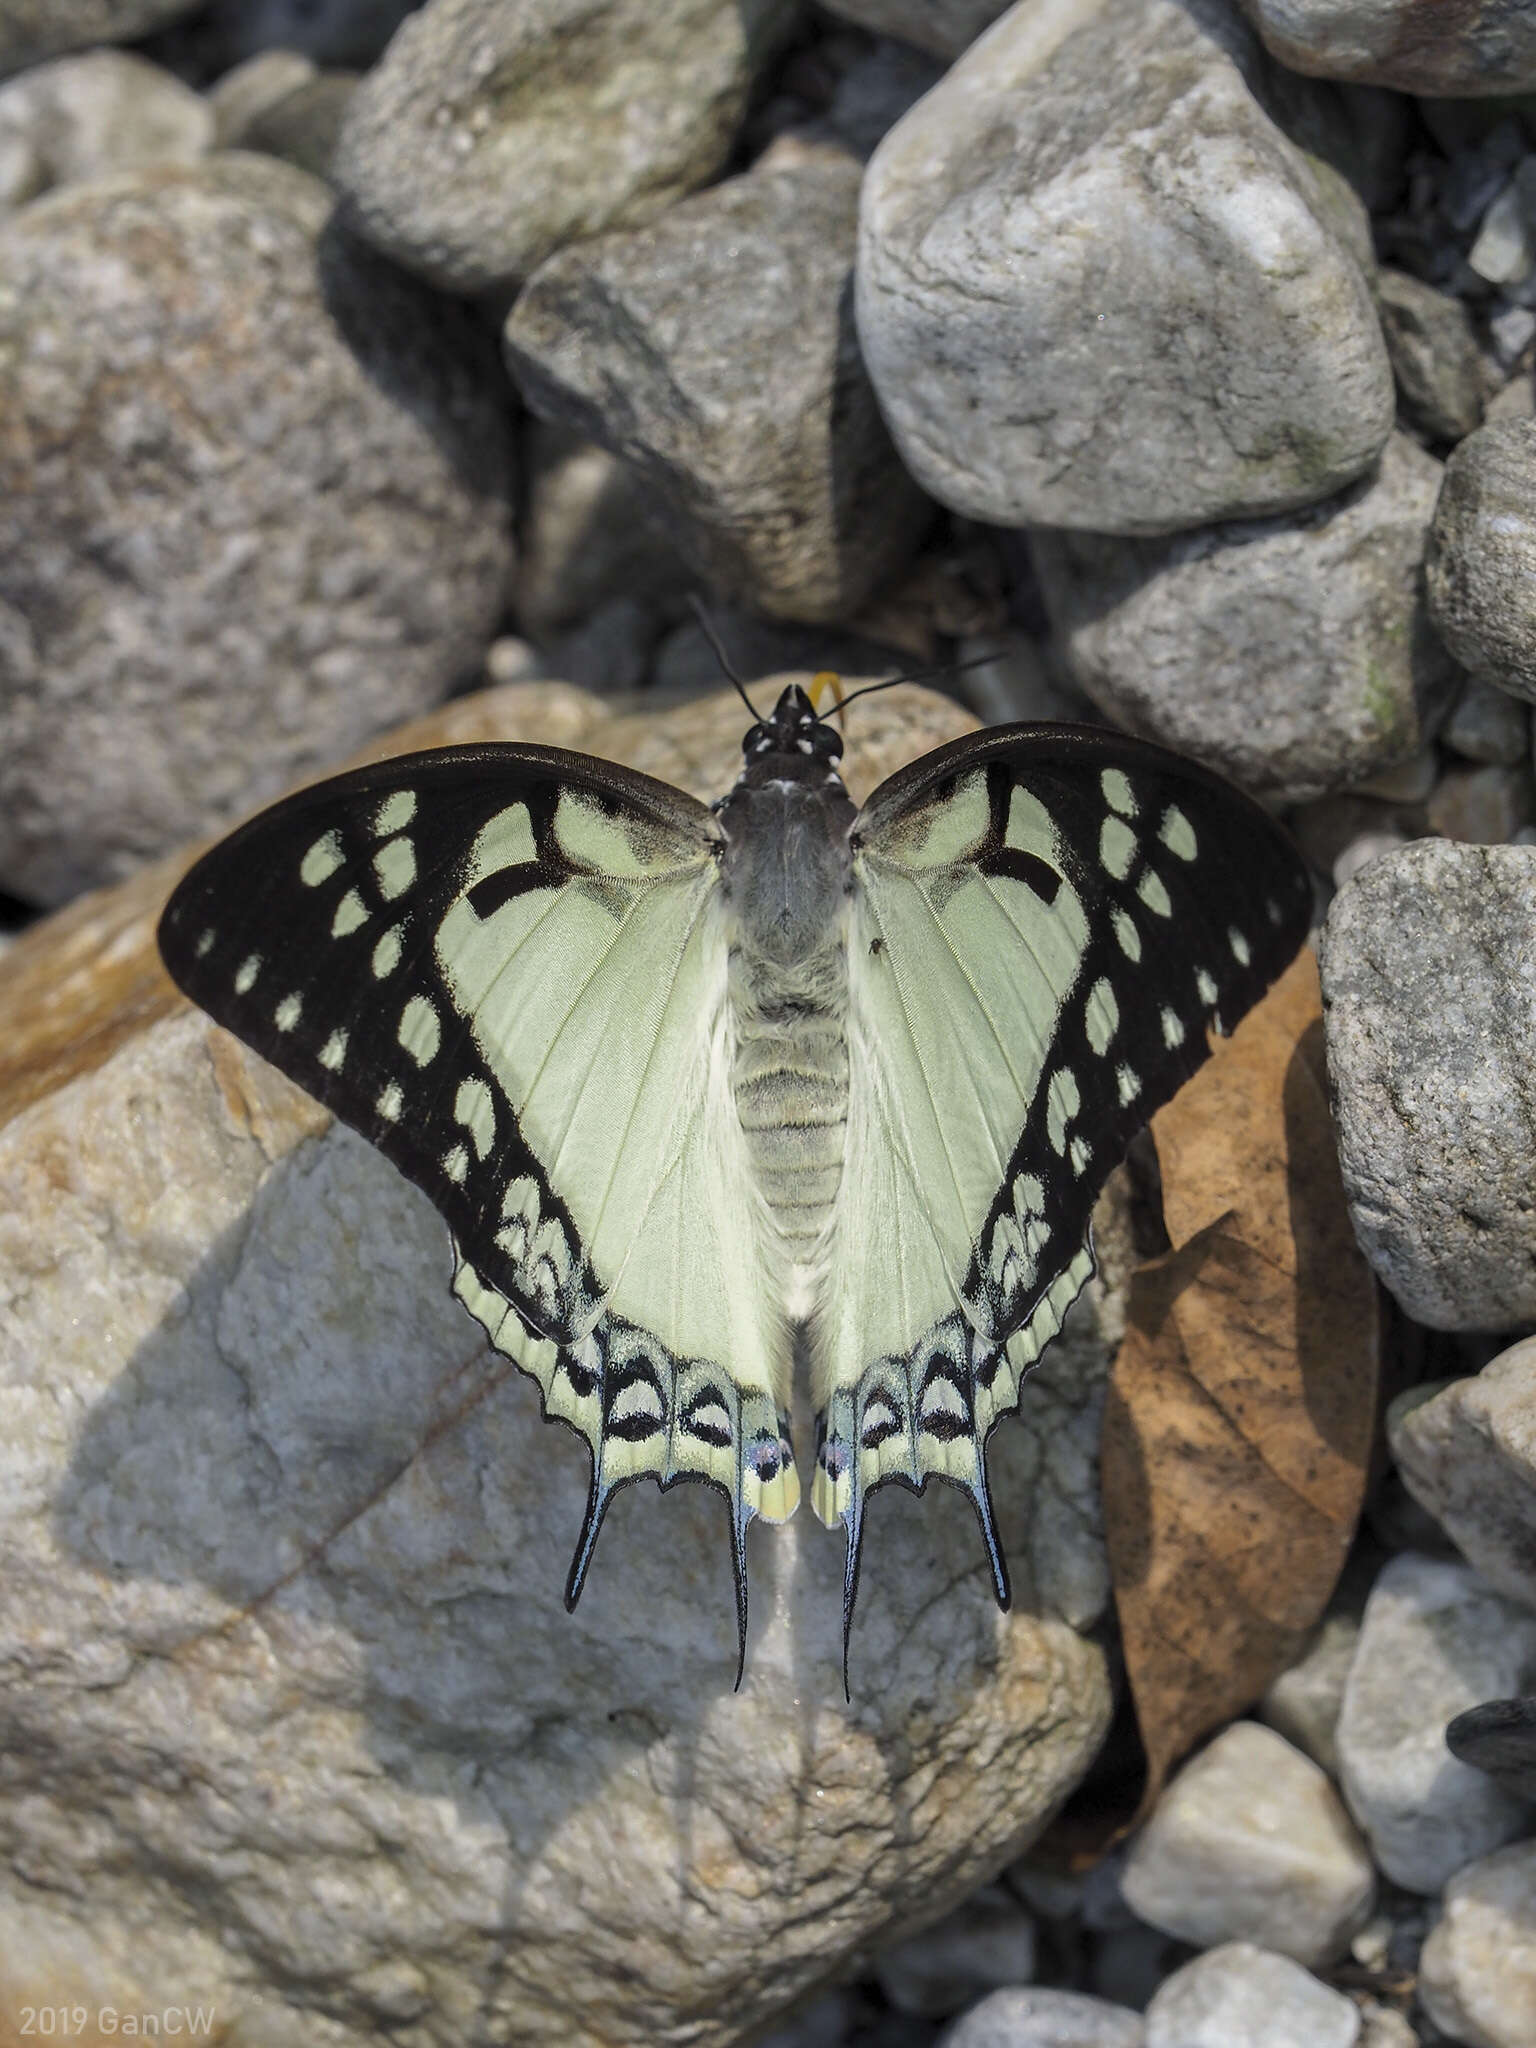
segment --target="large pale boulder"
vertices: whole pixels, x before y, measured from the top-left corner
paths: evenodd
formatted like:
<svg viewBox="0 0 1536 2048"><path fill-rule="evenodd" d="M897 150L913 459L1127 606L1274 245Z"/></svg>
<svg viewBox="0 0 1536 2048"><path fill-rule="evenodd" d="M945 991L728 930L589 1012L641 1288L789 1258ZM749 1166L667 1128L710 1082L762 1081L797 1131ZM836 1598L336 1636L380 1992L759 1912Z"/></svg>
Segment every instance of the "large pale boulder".
<svg viewBox="0 0 1536 2048"><path fill-rule="evenodd" d="M1111 1705L1103 1650L1085 1637L1106 1599L1093 1476L1097 1406L1121 1297L1095 1285L993 1446L994 1492L1015 1565L1015 1611L997 1614L969 1507L949 1488L877 1498L853 1650L853 1706L841 1695L839 1548L809 1516L752 1537L753 1636L739 1694L725 1523L705 1488L631 1489L614 1504L580 1609L567 1617L559 1594L586 1493L585 1455L573 1435L541 1425L535 1388L493 1357L448 1292L448 1237L434 1211L363 1142L173 994L151 952L152 921L171 877L165 866L76 906L24 938L0 964L0 1637L7 1792L0 1898L1 2026L25 2003L145 2011L212 2005L229 2036L275 2048L352 2048L388 2032L467 2043L706 2048L741 2040L852 1957L939 1916L1025 1846L1095 1754ZM606 751L710 794L733 772L744 717L734 698L602 723L597 701L560 685L530 685L459 703L393 739L396 746L513 736ZM865 784L967 722L952 703L871 698L850 753Z"/></svg>

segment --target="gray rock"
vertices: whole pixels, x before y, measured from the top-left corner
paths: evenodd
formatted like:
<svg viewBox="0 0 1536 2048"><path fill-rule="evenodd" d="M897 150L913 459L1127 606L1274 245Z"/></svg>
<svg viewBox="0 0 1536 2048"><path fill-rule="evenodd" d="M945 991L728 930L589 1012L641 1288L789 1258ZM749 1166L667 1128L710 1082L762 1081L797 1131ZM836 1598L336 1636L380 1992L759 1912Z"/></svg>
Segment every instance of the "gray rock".
<svg viewBox="0 0 1536 2048"><path fill-rule="evenodd" d="M1311 1968L1338 1959L1371 1914L1376 1882L1369 1856L1324 1771L1278 1734L1257 1722L1239 1721L1226 1728L1172 1778L1133 1844L1122 1877L1123 1896L1144 1922L1202 1948L1263 1936L1264 1945Z"/></svg>
<svg viewBox="0 0 1536 2048"><path fill-rule="evenodd" d="M1531 1828L1533 1809L1499 1789L1486 1775L1452 1757L1444 1745L1444 1727L1457 1713L1490 1697L1527 1691L1536 1675L1536 1617L1496 1594L1468 1567L1409 1553L1396 1556L1384 1567L1367 1603L1357 1653L1347 1684L1337 1734L1344 1793L1385 1875L1409 1891L1433 1895L1460 1867Z"/></svg>
<svg viewBox="0 0 1536 2048"><path fill-rule="evenodd" d="M1040 530L1030 538L1040 587L1074 679L1113 721L1205 761L1251 789L1295 802L1354 784L1421 749L1452 701L1459 674L1427 625L1421 593L1421 559L1441 474L1437 462L1403 434L1388 442L1377 472L1322 505L1260 521L1229 522L1157 540Z"/></svg>
<svg viewBox="0 0 1536 2048"><path fill-rule="evenodd" d="M1407 93L1452 97L1520 93L1536 89L1536 22L1525 8L1496 0L1472 0L1449 9L1435 0L1242 0L1275 57L1296 71L1376 84Z"/></svg>
<svg viewBox="0 0 1536 2048"><path fill-rule="evenodd" d="M1536 1098L1529 1050L1536 1039L1536 991L1529 969L1536 938L1536 850L1521 846L1476 846L1421 839L1374 862L1338 893L1321 936L1319 954L1328 1056L1344 1181L1355 1233L1373 1268L1412 1317L1441 1329L1500 1329L1536 1319L1536 1211L1530 1177Z"/></svg>
<svg viewBox="0 0 1536 2048"><path fill-rule="evenodd" d="M131 41L196 11L204 0L6 0L0 15L0 76L6 76L57 55L103 43Z"/></svg>
<svg viewBox="0 0 1536 2048"><path fill-rule="evenodd" d="M1436 440L1459 440L1480 425L1485 401L1490 394L1488 371L1467 306L1462 300L1402 271L1383 266L1374 274L1376 301L1405 416L1419 429Z"/></svg>
<svg viewBox="0 0 1536 2048"><path fill-rule="evenodd" d="M1503 1352L1473 1377L1458 1379L1426 1401L1394 1403L1389 1418L1389 1443L1405 1484L1492 1587L1527 1606L1536 1605L1536 1338L1527 1338Z"/></svg>
<svg viewBox="0 0 1536 2048"><path fill-rule="evenodd" d="M1440 739L1454 752L1474 762L1509 766L1525 762L1531 750L1530 717L1524 702L1478 676L1469 676L1457 705L1442 728Z"/></svg>
<svg viewBox="0 0 1536 2048"><path fill-rule="evenodd" d="M295 51L274 48L247 59L221 75L208 90L207 101L214 117L216 144L222 148L240 147L249 124L269 108L277 105L300 87L311 83L319 74L313 61Z"/></svg>
<svg viewBox="0 0 1536 2048"><path fill-rule="evenodd" d="M952 59L968 46L1010 5L1010 0L825 0L826 12L888 36L892 36L939 57Z"/></svg>
<svg viewBox="0 0 1536 2048"><path fill-rule="evenodd" d="M1487 845L1510 844L1524 827L1536 822L1536 784L1528 761L1517 765L1451 766L1441 775L1427 805L1427 823L1432 831L1449 840Z"/></svg>
<svg viewBox="0 0 1536 2048"><path fill-rule="evenodd" d="M1354 788L1361 795L1378 797L1400 807L1420 805L1430 796L1443 770L1443 764L1434 744L1426 744L1416 752L1360 781Z"/></svg>
<svg viewBox="0 0 1536 2048"><path fill-rule="evenodd" d="M128 52L102 49L41 64L0 87L0 162L7 166L2 200L19 204L51 189L142 166L195 162L205 155L214 142L214 116L207 102L167 71Z"/></svg>
<svg viewBox="0 0 1536 2048"><path fill-rule="evenodd" d="M848 308L860 171L852 159L827 157L796 170L758 172L731 180L675 207L655 226L602 237L562 252L540 268L515 305L506 327L507 358L533 409L603 444L641 473L664 511L677 548L718 591L770 616L829 621L845 617L913 551L932 510L900 466L863 367Z"/></svg>
<svg viewBox="0 0 1536 2048"><path fill-rule="evenodd" d="M1324 499L1368 469L1391 431L1391 370L1362 271L1328 221L1344 199L1341 180L1328 187L1267 117L1245 81L1242 63L1259 61L1235 18L1169 0L1089 0L1047 13L1017 6L887 135L869 164L861 216L858 330L884 410L911 472L940 503L995 524L1035 523L1120 533L1164 533L1224 518L1263 514Z"/></svg>
<svg viewBox="0 0 1536 2048"><path fill-rule="evenodd" d="M316 176L329 179L341 127L359 82L356 73L334 71L320 75L253 115L246 129L242 147L283 159Z"/></svg>
<svg viewBox="0 0 1536 2048"><path fill-rule="evenodd" d="M954 2023L941 2038L939 2048L1143 2048L1144 2032L1140 2014L1099 1998L1067 1990L1042 1987L997 1989Z"/></svg>
<svg viewBox="0 0 1536 2048"><path fill-rule="evenodd" d="M1467 2048L1527 2048L1536 2037L1536 1842L1523 1842L1490 1855L1459 1871L1446 1886L1442 1915L1421 1951L1418 1989L1424 2008L1437 2026Z"/></svg>
<svg viewBox="0 0 1536 2048"><path fill-rule="evenodd" d="M565 243L652 218L713 176L726 158L752 81L791 24L791 0L612 0L598 8L583 0L431 0L406 21L353 100L333 169L355 223L378 247L449 292L506 291Z"/></svg>
<svg viewBox="0 0 1536 2048"><path fill-rule="evenodd" d="M898 2012L930 2018L945 2018L998 1987L1028 1984L1035 1972L1036 1935L1033 1919L1012 1894L994 1885L968 1899L945 1919L878 1955L872 1974L890 2005Z"/></svg>
<svg viewBox="0 0 1536 2048"><path fill-rule="evenodd" d="M1145 2048L1302 2048L1356 2048L1360 2031L1360 2014L1352 2002L1319 1982L1293 1961L1247 1942L1231 1942L1195 1958L1167 1980L1148 2005L1145 2020Z"/></svg>
<svg viewBox="0 0 1536 2048"><path fill-rule="evenodd" d="M466 318L327 226L330 194L302 173L262 157L229 154L195 167L129 174L49 195L0 227L0 407L9 425L0 453L0 886L41 903L57 902L217 824L403 716L433 704L474 667L494 633L509 565L506 402L492 349Z"/></svg>
<svg viewBox="0 0 1536 2048"><path fill-rule="evenodd" d="M1525 157L1516 168L1514 175L1489 205L1467 257L1468 268L1485 281L1508 287L1524 284L1536 266L1536 243L1533 239L1532 203L1536 201L1536 158Z"/></svg>
<svg viewBox="0 0 1536 2048"><path fill-rule="evenodd" d="M1447 462L1426 556L1426 582L1432 619L1448 647L1464 666L1520 698L1536 701L1536 420L1518 419L1489 423L1460 443Z"/></svg>
<svg viewBox="0 0 1536 2048"><path fill-rule="evenodd" d="M0 980L0 1042L13 1057L23 1016L46 1040L27 1108L0 1104L0 1525L8 1783L0 1949L55 1985L78 1985L85 1954L92 1997L134 2013L165 2000L213 2003L230 2037L285 2048L365 2048L383 2034L639 2048L728 2048L921 1914L943 1913L1024 1848L1096 1754L1112 1705L1103 1649L1062 1620L1031 1534L1072 1404L1079 1405L1075 1553L1102 1560L1092 1482L1093 1403L1115 1343L1098 1283L1031 1383L1030 1416L993 1437L1000 1508L1019 1576L1011 1615L995 1612L970 1510L956 1494L878 1501L854 1648L854 1707L841 1696L841 1551L809 1517L753 1537L753 1635L740 1694L724 1525L708 1488L630 1489L614 1504L581 1607L568 1617L559 1593L587 1485L586 1459L573 1435L540 1423L535 1389L513 1372L502 1381L448 1290L449 1238L422 1196L261 1062L169 998L149 962L163 875L71 911L24 1007ZM632 751L576 691L511 690L500 730L470 729L465 699L442 713L435 737L558 739L718 791L744 724L734 698L631 719ZM909 693L904 748L865 729L849 751L854 774L878 776L957 725L952 706ZM58 1009L88 979L95 1032Z"/></svg>
<svg viewBox="0 0 1536 2048"><path fill-rule="evenodd" d="M605 449L556 423L535 420L524 440L522 498L519 521L519 561L513 588L513 607L524 630L543 638L584 618L606 599L643 598L677 602L694 583L668 538L660 500L644 475Z"/></svg>
<svg viewBox="0 0 1536 2048"><path fill-rule="evenodd" d="M1345 1684L1358 1642L1359 1616L1351 1612L1333 1612L1326 1616L1300 1658L1269 1685L1259 1707L1264 1721L1333 1777L1338 1771L1336 1732Z"/></svg>

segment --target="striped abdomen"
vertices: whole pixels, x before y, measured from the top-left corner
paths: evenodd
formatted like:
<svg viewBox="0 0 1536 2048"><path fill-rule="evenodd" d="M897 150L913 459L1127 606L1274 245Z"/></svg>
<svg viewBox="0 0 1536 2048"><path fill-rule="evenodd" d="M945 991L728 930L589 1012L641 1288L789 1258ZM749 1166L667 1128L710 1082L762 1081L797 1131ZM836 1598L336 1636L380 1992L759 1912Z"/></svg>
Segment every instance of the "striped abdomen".
<svg viewBox="0 0 1536 2048"><path fill-rule="evenodd" d="M781 1013L754 1011L740 1018L734 1076L735 1098L755 1177L794 1263L805 1264L832 1214L841 1179L848 1098L848 1051L841 1017L819 1009L794 1008Z"/></svg>

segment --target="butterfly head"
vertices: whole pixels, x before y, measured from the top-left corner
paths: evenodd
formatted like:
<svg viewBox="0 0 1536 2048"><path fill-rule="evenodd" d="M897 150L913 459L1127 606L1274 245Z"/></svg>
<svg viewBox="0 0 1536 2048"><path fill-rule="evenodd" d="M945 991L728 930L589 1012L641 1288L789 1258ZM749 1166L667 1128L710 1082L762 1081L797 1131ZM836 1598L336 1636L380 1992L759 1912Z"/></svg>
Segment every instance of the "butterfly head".
<svg viewBox="0 0 1536 2048"><path fill-rule="evenodd" d="M753 780L762 780L767 775L782 777L791 763L794 775L803 776L813 762L829 767L843 755L843 738L828 721L818 716L810 695L796 683L783 690L771 717L750 726L743 741L744 774L751 774Z"/></svg>

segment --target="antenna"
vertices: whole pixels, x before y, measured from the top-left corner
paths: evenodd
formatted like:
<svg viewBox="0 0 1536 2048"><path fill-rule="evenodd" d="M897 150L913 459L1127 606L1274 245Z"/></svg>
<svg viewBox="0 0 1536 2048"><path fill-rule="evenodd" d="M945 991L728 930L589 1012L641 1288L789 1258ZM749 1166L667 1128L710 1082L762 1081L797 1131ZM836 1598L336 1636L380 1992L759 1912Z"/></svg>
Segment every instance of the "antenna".
<svg viewBox="0 0 1536 2048"><path fill-rule="evenodd" d="M943 663L925 669L904 673L862 686L841 699L839 710L845 710L847 706L865 695L906 683L920 683L961 672L997 660L1003 650L993 650L958 662Z"/></svg>
<svg viewBox="0 0 1536 2048"><path fill-rule="evenodd" d="M743 682L731 664L719 635L709 618L703 603L697 593L689 593L688 601L714 653L722 671L740 695L755 723L763 723L761 716L754 707Z"/></svg>

